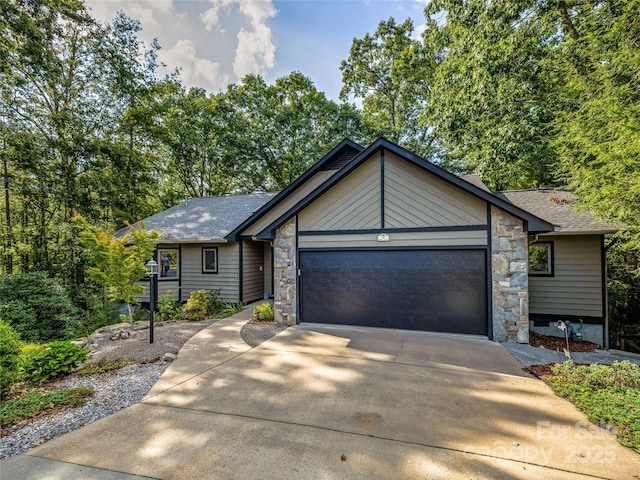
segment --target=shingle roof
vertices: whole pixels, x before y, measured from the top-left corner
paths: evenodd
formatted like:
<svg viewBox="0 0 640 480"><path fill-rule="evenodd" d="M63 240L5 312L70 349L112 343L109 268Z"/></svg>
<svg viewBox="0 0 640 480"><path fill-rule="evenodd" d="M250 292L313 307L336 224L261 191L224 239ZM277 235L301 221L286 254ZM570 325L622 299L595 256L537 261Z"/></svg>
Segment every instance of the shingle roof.
<svg viewBox="0 0 640 480"><path fill-rule="evenodd" d="M459 176L459 178L481 189L487 191L485 192L493 193L484 183L480 178L480 177L474 174L466 174L468 175L463 175Z"/></svg>
<svg viewBox="0 0 640 480"><path fill-rule="evenodd" d="M530 212L556 226L555 233L612 233L621 228L614 223L596 219L589 211L576 211L577 196L567 191L548 189L532 189L527 190L496 192L495 195L503 198L520 208Z"/></svg>
<svg viewBox="0 0 640 480"><path fill-rule="evenodd" d="M276 195L276 193L260 193L258 194L221 196L217 197L205 197L193 198L143 220L146 227L150 229L155 227L165 235L161 238L162 243L208 241L221 241L236 227L245 220L254 212ZM122 229L116 233L116 237L124 235L129 229Z"/></svg>

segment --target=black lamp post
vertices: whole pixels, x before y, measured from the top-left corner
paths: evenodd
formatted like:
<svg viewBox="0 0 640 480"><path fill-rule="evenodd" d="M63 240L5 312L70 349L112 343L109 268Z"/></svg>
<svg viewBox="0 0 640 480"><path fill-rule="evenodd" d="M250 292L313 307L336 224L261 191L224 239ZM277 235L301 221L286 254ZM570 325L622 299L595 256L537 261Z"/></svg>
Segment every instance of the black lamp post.
<svg viewBox="0 0 640 480"><path fill-rule="evenodd" d="M157 262L152 259L145 264L146 270L146 274L150 276L150 303L150 312L149 314L150 326L149 343L154 343L154 320L155 300L155 296L157 289L157 284L158 266Z"/></svg>

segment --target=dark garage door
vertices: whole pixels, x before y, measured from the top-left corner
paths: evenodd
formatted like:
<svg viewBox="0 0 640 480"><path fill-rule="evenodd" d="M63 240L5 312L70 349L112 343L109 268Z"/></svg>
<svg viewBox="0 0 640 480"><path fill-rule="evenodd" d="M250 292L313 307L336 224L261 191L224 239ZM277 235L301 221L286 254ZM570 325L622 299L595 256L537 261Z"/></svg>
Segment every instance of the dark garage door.
<svg viewBox="0 0 640 480"><path fill-rule="evenodd" d="M300 251L301 280L301 322L340 324L487 335L487 303L486 252L482 250L458 250L350 251Z"/></svg>

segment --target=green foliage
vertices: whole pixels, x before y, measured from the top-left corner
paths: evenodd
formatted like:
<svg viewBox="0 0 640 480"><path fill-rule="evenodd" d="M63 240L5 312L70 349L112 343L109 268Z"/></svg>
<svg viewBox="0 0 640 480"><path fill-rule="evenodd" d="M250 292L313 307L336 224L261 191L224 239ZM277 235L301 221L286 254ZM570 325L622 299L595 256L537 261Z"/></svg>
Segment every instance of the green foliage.
<svg viewBox="0 0 640 480"><path fill-rule="evenodd" d="M0 406L0 425L6 427L25 419L31 418L45 411L65 406L78 406L84 404L87 398L94 394L94 389L91 387L81 387L62 390L52 391L46 391L32 390L20 397L7 402Z"/></svg>
<svg viewBox="0 0 640 480"><path fill-rule="evenodd" d="M565 397L569 397L575 405L586 413L591 421L600 426L614 427L620 443L640 452L640 366L627 361L615 362L612 366L595 364L587 366L579 366L569 361L553 366L553 376L548 379L556 394Z"/></svg>
<svg viewBox="0 0 640 480"><path fill-rule="evenodd" d="M0 396L4 394L5 390L11 385L16 378L19 356L22 346L19 335L16 330L11 327L7 322L0 320Z"/></svg>
<svg viewBox="0 0 640 480"><path fill-rule="evenodd" d="M74 329L78 312L72 303L66 291L56 279L51 278L44 272L35 272L27 274L0 275L0 317L12 325L18 332L23 340L30 342L44 342L67 338Z"/></svg>
<svg viewBox="0 0 640 480"><path fill-rule="evenodd" d="M79 235L81 243L85 246L92 261L92 266L87 269L89 276L101 285L107 288L109 297L115 301L124 302L128 305L130 323L133 319L130 303L136 303L136 295L144 293L144 287L136 283L146 276L145 263L152 258L157 243L162 235L157 229L147 230L143 224L139 227L128 225L129 232L120 237L115 237L105 230L97 227L91 227L84 218L77 216L73 220L80 229Z"/></svg>
<svg viewBox="0 0 640 480"><path fill-rule="evenodd" d="M207 294L209 303L207 313L210 314L215 314L221 311L225 305L221 297L221 289L216 289L208 292Z"/></svg>
<svg viewBox="0 0 640 480"><path fill-rule="evenodd" d="M180 316L181 312L181 307L180 303L174 300L174 292L170 290L158 298L158 313L157 319L161 321L169 321L178 320Z"/></svg>
<svg viewBox="0 0 640 480"><path fill-rule="evenodd" d="M85 360L88 354L87 350L68 341L49 342L44 350L34 352L22 358L22 362L21 367L24 373L25 380L32 382L41 382L72 371L81 363Z"/></svg>
<svg viewBox="0 0 640 480"><path fill-rule="evenodd" d="M181 317L185 320L192 321L204 320L208 314L210 302L206 291L204 289L196 291L193 291L183 308Z"/></svg>
<svg viewBox="0 0 640 480"><path fill-rule="evenodd" d="M350 94L363 100L363 118L377 136L383 135L388 139L401 144L415 153L425 156L430 154L433 137L429 133L429 126L421 121L419 117L427 102L434 68L433 56L428 55L422 43L414 39L414 27L410 18L401 24L396 24L394 18L380 22L374 35L367 34L361 39L354 38L350 51L349 58L341 63L342 79L343 85L340 95L342 100L347 100Z"/></svg>
<svg viewBox="0 0 640 480"><path fill-rule="evenodd" d="M119 369L126 366L131 365L137 363L132 359L119 359L115 360L104 360L94 363L89 364L85 366L81 369L76 372L77 375L91 375L103 373L110 371Z"/></svg>
<svg viewBox="0 0 640 480"><path fill-rule="evenodd" d="M272 306L269 302L265 302L261 304L254 307L253 314L253 318L262 321L273 321L274 317L274 311Z"/></svg>
<svg viewBox="0 0 640 480"><path fill-rule="evenodd" d="M225 303L222 308L218 313L218 318L226 318L240 312L244 309L244 305L240 302L234 303Z"/></svg>

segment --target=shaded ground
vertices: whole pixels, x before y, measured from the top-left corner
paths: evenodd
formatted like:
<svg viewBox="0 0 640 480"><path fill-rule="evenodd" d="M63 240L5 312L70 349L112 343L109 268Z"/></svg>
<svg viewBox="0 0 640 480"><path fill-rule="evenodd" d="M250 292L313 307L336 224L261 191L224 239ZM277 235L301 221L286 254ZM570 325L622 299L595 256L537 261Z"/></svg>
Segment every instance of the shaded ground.
<svg viewBox="0 0 640 480"><path fill-rule="evenodd" d="M287 326L278 324L274 322L253 322L253 321L245 324L241 329L240 334L243 340L250 346L255 347L287 328Z"/></svg>

